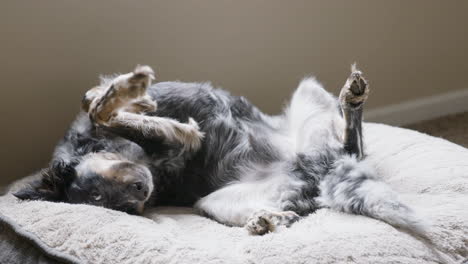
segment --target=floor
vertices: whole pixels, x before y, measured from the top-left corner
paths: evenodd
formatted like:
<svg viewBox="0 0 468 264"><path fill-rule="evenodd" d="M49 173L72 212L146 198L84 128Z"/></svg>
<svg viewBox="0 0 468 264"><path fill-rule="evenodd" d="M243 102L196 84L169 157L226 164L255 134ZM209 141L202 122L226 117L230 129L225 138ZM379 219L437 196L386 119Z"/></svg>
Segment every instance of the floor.
<svg viewBox="0 0 468 264"><path fill-rule="evenodd" d="M466 113L455 114L442 117L405 126L405 127L429 134L437 137L441 137L448 140L468 148L468 112L464 112Z"/></svg>

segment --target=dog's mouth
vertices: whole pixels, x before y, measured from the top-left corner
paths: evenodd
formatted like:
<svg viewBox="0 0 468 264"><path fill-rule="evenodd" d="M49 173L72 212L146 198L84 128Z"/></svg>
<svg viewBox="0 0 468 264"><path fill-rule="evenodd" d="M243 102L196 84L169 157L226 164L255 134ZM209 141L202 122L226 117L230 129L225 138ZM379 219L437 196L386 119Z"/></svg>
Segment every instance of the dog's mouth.
<svg viewBox="0 0 468 264"><path fill-rule="evenodd" d="M137 204L136 210L138 214L138 215L142 215L144 211L145 207L145 202L141 202Z"/></svg>

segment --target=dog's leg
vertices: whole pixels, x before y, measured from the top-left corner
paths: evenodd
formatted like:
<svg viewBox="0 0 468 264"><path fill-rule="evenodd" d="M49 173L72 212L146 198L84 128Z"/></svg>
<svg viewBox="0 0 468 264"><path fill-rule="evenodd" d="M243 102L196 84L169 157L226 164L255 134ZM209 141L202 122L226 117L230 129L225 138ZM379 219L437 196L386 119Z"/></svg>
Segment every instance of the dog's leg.
<svg viewBox="0 0 468 264"><path fill-rule="evenodd" d="M309 128L304 129L304 124L311 119L322 116L325 113L334 113L338 114L338 106L333 95L326 91L320 83L314 78L307 78L302 80L292 97L289 105L285 113L288 129L293 134L298 133L311 132Z"/></svg>
<svg viewBox="0 0 468 264"><path fill-rule="evenodd" d="M281 195L291 184L287 177L284 178L279 175L280 171L276 170L273 174L262 179L251 181L232 183L200 199L195 205L196 208L206 215L221 223L233 226L244 226L252 235L262 235L268 232L272 232L279 226L284 226L288 227L300 218L295 212L283 210L280 201L282 199ZM256 176L250 175L248 178Z"/></svg>
<svg viewBox="0 0 468 264"><path fill-rule="evenodd" d="M358 159L362 159L364 155L362 136L362 122L363 106L368 97L369 91L368 82L362 77L362 72L357 69L355 65L353 65L351 70L352 72L350 76L347 80L340 93L339 99L345 123L344 140L344 149L349 154L356 155Z"/></svg>
<svg viewBox="0 0 468 264"><path fill-rule="evenodd" d="M154 77L152 69L147 66L139 66L131 73L121 75L112 80L108 85L107 90L96 88L89 91L85 97L83 105L83 109L87 109L91 120L97 125L135 142L141 145L147 149L151 145L151 141L175 143L181 144L188 150L197 150L200 146L203 135L199 130L198 124L191 118L188 123L181 123L173 119L154 116L142 115L147 112L154 112L157 107L157 103L146 94L146 90Z"/></svg>
<svg viewBox="0 0 468 264"><path fill-rule="evenodd" d="M340 114L340 107L338 102L334 96L325 90L321 84L315 78L305 78L299 85L292 97L291 102L284 115L284 126L289 138L295 146L290 146L298 153L306 153L317 149L326 148L342 148L344 124L344 121Z"/></svg>
<svg viewBox="0 0 468 264"><path fill-rule="evenodd" d="M160 140L172 143L178 143L183 145L186 151L195 151L200 148L203 134L199 129L197 122L191 118L189 119L188 123L181 123L173 119L154 116L148 116L121 111L111 118L107 124L107 129L117 134L125 137L139 144L146 149L151 145L151 141L158 141Z"/></svg>

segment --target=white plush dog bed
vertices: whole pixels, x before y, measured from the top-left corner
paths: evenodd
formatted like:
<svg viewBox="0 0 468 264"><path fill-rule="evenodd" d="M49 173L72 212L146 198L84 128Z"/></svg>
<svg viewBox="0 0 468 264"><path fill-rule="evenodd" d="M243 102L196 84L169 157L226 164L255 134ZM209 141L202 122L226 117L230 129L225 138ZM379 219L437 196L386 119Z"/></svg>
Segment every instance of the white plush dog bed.
<svg viewBox="0 0 468 264"><path fill-rule="evenodd" d="M391 226L370 218L340 213L325 209L321 209L299 221L290 228L280 228L276 232L261 236L250 236L244 228L228 227L193 213L187 208L160 208L147 210L144 217L132 216L119 212L91 206L43 202L19 202L10 193L0 198L0 263L21 263L39 261L46 263L54 260L84 263L289 263L441 263L446 262L463 263L468 256L468 150L445 140L432 137L413 131L376 124L366 124L364 129L367 157L375 166L383 179L401 194L401 199L413 207L433 224L430 235L436 245L431 245Z"/></svg>

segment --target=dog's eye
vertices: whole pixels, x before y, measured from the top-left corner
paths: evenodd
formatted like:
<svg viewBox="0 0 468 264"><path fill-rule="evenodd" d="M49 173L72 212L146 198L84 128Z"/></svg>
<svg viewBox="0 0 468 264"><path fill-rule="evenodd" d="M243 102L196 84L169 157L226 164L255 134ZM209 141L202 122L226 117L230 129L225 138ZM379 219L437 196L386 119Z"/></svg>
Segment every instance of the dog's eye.
<svg viewBox="0 0 468 264"><path fill-rule="evenodd" d="M102 199L102 195L101 195L97 193L96 193L92 195L92 197L94 200L95 201L100 201Z"/></svg>

